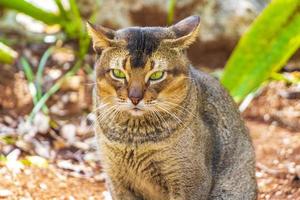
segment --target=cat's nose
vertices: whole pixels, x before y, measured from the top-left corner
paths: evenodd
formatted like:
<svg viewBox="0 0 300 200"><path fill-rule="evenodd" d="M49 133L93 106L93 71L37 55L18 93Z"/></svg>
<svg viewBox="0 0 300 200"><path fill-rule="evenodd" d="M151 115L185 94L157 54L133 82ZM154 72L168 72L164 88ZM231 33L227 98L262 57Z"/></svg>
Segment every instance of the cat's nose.
<svg viewBox="0 0 300 200"><path fill-rule="evenodd" d="M142 98L135 97L131 97L130 99L133 104L136 105L139 103Z"/></svg>
<svg viewBox="0 0 300 200"><path fill-rule="evenodd" d="M134 105L136 105L142 100L144 95L143 88L139 87L131 87L129 90L128 97Z"/></svg>

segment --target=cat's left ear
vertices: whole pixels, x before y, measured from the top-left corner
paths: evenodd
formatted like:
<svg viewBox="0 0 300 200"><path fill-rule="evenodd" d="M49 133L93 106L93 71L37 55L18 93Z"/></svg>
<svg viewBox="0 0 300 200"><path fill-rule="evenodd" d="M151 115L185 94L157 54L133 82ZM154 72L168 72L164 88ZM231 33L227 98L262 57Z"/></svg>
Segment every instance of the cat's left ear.
<svg viewBox="0 0 300 200"><path fill-rule="evenodd" d="M161 42L165 45L165 46L169 48L173 48L184 49L188 47L196 40L199 34L200 26L200 17L198 16L191 16L182 20L170 27L168 29L176 35L176 39L166 39Z"/></svg>
<svg viewBox="0 0 300 200"><path fill-rule="evenodd" d="M105 49L105 48L114 46L116 45L116 41L114 41L115 31L112 30L108 28L101 26L97 26L87 22L87 30L92 39L93 43L93 47L96 52L101 52L101 50Z"/></svg>

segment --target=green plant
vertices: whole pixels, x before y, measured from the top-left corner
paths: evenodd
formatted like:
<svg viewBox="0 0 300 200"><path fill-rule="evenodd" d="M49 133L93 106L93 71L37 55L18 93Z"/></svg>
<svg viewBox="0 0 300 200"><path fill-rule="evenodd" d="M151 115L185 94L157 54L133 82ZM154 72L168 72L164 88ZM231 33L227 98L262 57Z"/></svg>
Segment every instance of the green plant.
<svg viewBox="0 0 300 200"><path fill-rule="evenodd" d="M225 87L229 90L231 94L237 102L242 101L246 96L257 88L275 72L282 68L283 66L296 51L300 45L300 0L273 0L257 18L252 24L246 33L242 37L230 58L226 66L221 80Z"/></svg>
<svg viewBox="0 0 300 200"><path fill-rule="evenodd" d="M81 33L82 35L83 27L84 27L78 14L78 9L75 0L69 0L70 10L65 10L60 0L55 0L57 6L59 10L59 14L51 13L39 8L32 4L24 0L0 0L0 5L6 8L15 10L23 13L35 19L43 22L48 25L52 25L57 24L61 26L64 30L69 38L78 38Z"/></svg>
<svg viewBox="0 0 300 200"><path fill-rule="evenodd" d="M37 104L40 100L41 99L43 94L42 91L42 78L44 69L47 61L53 50L53 48L51 47L47 49L41 58L40 62L39 63L36 75L35 76L32 70L32 67L26 59L27 58L23 57L21 59L21 63L23 67L24 72L28 82L28 87L33 100L34 105L38 105ZM42 108L44 113L46 114L48 113L48 109L46 105L44 104L43 103Z"/></svg>
<svg viewBox="0 0 300 200"><path fill-rule="evenodd" d="M81 68L82 62L81 58L80 60L78 60L72 68L65 74L49 89L39 100L35 105L31 113L30 112L29 120L32 121L34 117L40 110L45 104L50 97L60 89L64 81L71 76L75 75L77 71Z"/></svg>
<svg viewBox="0 0 300 200"><path fill-rule="evenodd" d="M46 101L56 92L60 89L61 86L65 79L69 77L74 75L80 69L83 62L83 59L87 52L90 42L90 38L89 38L85 28L85 23L82 19L77 5L75 0L68 0L69 5L70 9L66 10L62 4L61 0L54 0L58 8L59 12L58 14L47 12L37 7L30 3L25 0L0 0L0 5L10 9L13 9L26 14L49 25L57 24L61 26L62 30L67 34L67 38L76 39L78 40L79 47L76 56L77 60L72 68L57 81L48 91L43 94L42 91L42 76L45 64L48 58L51 53L52 49L47 50L42 57L38 67L37 75L34 77L31 67L25 58L21 58L21 63L24 69L25 74L28 80L29 84L30 91L33 97L34 107L30 115L29 120L31 121L34 117L37 112L41 109L46 113L48 112L47 108L45 105ZM88 21L94 21L94 14ZM95 1L96 5L99 4Z"/></svg>
<svg viewBox="0 0 300 200"><path fill-rule="evenodd" d="M43 94L42 91L42 77L46 62L53 50L52 46L47 50L46 50L42 57L38 66L38 71L37 69L36 77L34 74L32 70L32 68L26 59L26 58L22 57L21 59L21 63L23 67L26 78L27 78L29 90L31 94L33 99L34 107L31 112L29 117L29 121L32 121L35 115L42 109L45 114L48 114L48 109L46 105L47 100L55 93L61 88L61 86L66 79L76 74L77 71L81 68L82 64L82 59L79 59L70 70L59 79L56 82L48 91Z"/></svg>
<svg viewBox="0 0 300 200"><path fill-rule="evenodd" d="M78 54L81 59L84 56L89 46L90 40L87 33L85 29L85 23L82 19L80 15L78 7L75 0L68 0L69 6L70 4L70 9L68 10L65 9L61 1L62 0L54 0L57 6L60 14L51 13L37 7L30 3L25 0L0 0L0 6L18 11L28 15L35 19L43 22L48 25L52 25L56 24L60 25L63 30L66 34L68 38L74 39L78 39L79 45L79 49Z"/></svg>
<svg viewBox="0 0 300 200"><path fill-rule="evenodd" d="M12 49L1 42L0 43L0 64L1 62L4 63L12 63L13 61L17 56L17 52L16 52Z"/></svg>
<svg viewBox="0 0 300 200"><path fill-rule="evenodd" d="M170 25L174 22L174 16L176 5L176 0L168 0L168 11L167 20L167 24Z"/></svg>

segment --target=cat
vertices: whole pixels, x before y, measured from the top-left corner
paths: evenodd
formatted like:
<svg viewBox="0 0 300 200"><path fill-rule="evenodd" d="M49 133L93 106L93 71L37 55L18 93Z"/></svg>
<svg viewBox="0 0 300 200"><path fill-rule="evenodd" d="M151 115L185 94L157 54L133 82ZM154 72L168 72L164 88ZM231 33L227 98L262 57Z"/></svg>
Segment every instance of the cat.
<svg viewBox="0 0 300 200"><path fill-rule="evenodd" d="M247 200L255 200L257 195L257 186L255 176L255 161L254 150L248 132L232 99L215 78L194 68L186 57L186 50L198 37L200 22L200 16L191 16L169 27L130 27L115 31L101 26L97 26L87 23L88 30L93 42L93 47L98 56L95 64L96 84L94 93L95 103L95 111L97 115L96 132L103 169L107 177L106 181L113 200Z"/></svg>

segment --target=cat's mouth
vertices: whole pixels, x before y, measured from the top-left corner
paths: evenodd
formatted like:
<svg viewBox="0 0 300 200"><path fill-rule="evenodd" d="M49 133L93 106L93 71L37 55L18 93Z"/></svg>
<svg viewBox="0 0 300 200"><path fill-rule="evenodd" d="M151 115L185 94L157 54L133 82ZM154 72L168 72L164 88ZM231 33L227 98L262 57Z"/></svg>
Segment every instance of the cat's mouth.
<svg viewBox="0 0 300 200"><path fill-rule="evenodd" d="M144 110L142 110L142 109L137 107L133 107L133 108L129 110L129 113L134 116L140 116L144 114Z"/></svg>

